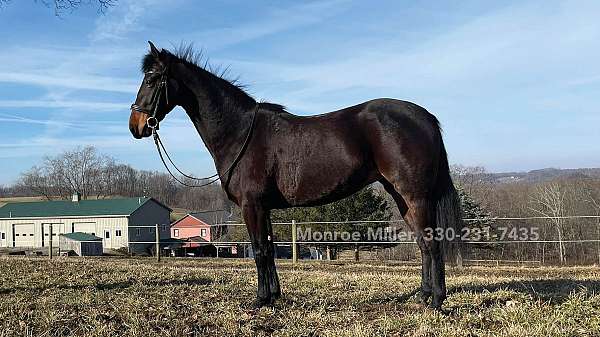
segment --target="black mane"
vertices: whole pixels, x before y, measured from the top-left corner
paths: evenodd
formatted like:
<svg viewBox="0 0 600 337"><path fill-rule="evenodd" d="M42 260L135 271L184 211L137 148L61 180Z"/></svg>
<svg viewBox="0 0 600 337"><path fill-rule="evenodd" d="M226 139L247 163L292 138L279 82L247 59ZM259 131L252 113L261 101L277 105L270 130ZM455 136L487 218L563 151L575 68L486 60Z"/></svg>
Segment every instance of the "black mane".
<svg viewBox="0 0 600 337"><path fill-rule="evenodd" d="M267 102L260 102L258 103L260 107L261 108L277 113L287 113L285 106L279 104Z"/></svg>
<svg viewBox="0 0 600 337"><path fill-rule="evenodd" d="M245 91L245 86L239 83L239 78L228 78L229 67L214 67L209 64L208 59L205 59L201 51L195 51L192 45L186 45L182 44L174 50L174 52L164 49L161 50L161 54L168 60L169 64L178 63L183 64L191 70L198 72L209 86L220 91L223 96L233 98L240 103L252 101L255 105L256 101ZM148 53L142 58L141 71L145 73L153 69L157 62L152 54Z"/></svg>
<svg viewBox="0 0 600 337"><path fill-rule="evenodd" d="M223 96L233 98L234 102L228 102L229 104L234 103L249 103L256 104L257 102L245 90L246 86L240 83L238 77L234 78L229 78L229 67L214 67L210 65L207 58L205 58L201 50L199 51L194 50L193 45L182 44L172 52L165 49L160 50L162 54L169 63L182 63L190 69L199 73L211 87L218 89ZM141 65L141 71L145 73L152 70L155 66L157 62L152 54L148 53L143 57ZM261 108L278 113L288 112L283 105L262 101L258 103Z"/></svg>

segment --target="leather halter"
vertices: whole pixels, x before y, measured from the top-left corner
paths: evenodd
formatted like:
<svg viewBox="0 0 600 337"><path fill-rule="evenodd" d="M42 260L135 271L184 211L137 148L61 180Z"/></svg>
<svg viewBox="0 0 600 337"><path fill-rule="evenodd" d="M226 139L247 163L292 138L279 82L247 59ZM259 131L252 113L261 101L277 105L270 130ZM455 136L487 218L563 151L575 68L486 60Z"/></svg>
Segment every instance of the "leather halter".
<svg viewBox="0 0 600 337"><path fill-rule="evenodd" d="M146 125L151 129L155 144L160 158L164 166L173 179L183 185L189 187L202 187L210 185L223 178L221 177L226 175L228 181L231 172L243 155L252 135L256 118L260 105L258 104L254 107L250 125L243 143L230 165L220 175L218 172L209 177L197 178L182 172L175 164L169 155L162 142L158 134L159 124L157 117L160 100L164 87L164 93L167 105L169 104L168 93L168 84L167 69L164 69L160 74L159 84L152 94L151 104L149 108L145 108L140 106L135 103L131 105L131 109L147 115ZM175 176L169 168L163 155L163 151L169 161L176 170L185 177L193 180L202 181L209 180L199 185L188 184ZM144 74L149 75L160 72L149 71ZM147 87L152 87L148 83Z"/></svg>
<svg viewBox="0 0 600 337"><path fill-rule="evenodd" d="M152 130L159 129L159 122L157 118L159 102L164 89L164 93L167 105L169 100L168 97L168 86L167 69L165 69L160 73L160 77L158 85L152 94L152 98L151 100L150 107L146 108L140 106L135 103L131 105L131 110L133 110L146 114L148 117L146 121L146 125ZM145 73L146 76L157 73L159 73L151 70ZM151 84L147 84L148 87L151 87Z"/></svg>

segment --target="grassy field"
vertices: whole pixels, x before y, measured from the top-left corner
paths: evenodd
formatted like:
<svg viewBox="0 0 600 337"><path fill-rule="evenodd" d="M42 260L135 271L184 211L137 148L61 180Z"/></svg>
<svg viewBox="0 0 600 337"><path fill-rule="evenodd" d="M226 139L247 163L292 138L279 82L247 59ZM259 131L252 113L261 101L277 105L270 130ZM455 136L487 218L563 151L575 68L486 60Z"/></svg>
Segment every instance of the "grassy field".
<svg viewBox="0 0 600 337"><path fill-rule="evenodd" d="M4 206L6 203L11 202L31 202L47 200L43 197L7 197L5 198L0 198L0 207Z"/></svg>
<svg viewBox="0 0 600 337"><path fill-rule="evenodd" d="M419 270L415 267L355 264L339 265L306 261L295 267L288 262L278 261L284 296L273 308L251 309L256 283L254 267L252 261L171 259L158 263L151 259L65 258L51 261L39 258L0 257L0 336L205 336L495 336L600 336L600 271L597 267L573 268L472 268L448 271L449 298L443 314L417 305L416 289L419 283Z"/></svg>

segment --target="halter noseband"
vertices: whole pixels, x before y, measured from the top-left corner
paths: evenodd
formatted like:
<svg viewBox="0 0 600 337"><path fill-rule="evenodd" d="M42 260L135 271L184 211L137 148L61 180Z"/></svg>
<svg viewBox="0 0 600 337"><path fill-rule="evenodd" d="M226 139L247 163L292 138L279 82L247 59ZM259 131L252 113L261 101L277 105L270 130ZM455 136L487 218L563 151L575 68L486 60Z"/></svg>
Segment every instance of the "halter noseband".
<svg viewBox="0 0 600 337"><path fill-rule="evenodd" d="M158 85L152 96L151 104L150 108L144 108L136 104L135 103L131 105L131 109L142 113L147 115L146 125L154 131L159 128L159 122L157 118L158 108L160 102L160 98L164 87L165 98L168 105L168 101L167 68L160 73L160 77ZM145 75L157 73L158 72L152 71L147 71Z"/></svg>

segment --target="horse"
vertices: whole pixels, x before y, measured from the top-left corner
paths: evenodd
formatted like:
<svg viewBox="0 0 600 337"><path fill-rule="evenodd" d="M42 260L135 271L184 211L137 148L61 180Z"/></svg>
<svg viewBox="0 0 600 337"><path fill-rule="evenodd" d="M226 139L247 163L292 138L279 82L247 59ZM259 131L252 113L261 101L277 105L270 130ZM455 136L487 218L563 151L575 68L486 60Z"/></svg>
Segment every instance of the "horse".
<svg viewBox="0 0 600 337"><path fill-rule="evenodd" d="M403 218L415 235L422 257L420 302L440 310L446 297L444 253L448 240L444 234L442 238L430 236L432 230L460 227L460 205L451 177L439 121L424 108L410 102L387 98L375 99L335 111L313 116L300 116L289 113L282 105L256 101L235 82L217 74L198 62L198 55L189 45L172 51L157 48L149 40L150 50L143 58L141 67L144 77L130 114L129 129L135 139L150 137L168 113L178 105L185 110L213 159L224 191L229 199L240 207L251 240L258 277L256 306L272 305L282 294L274 259L273 232L269 213L274 209L322 205L347 197L372 183L380 182L395 202Z"/></svg>

